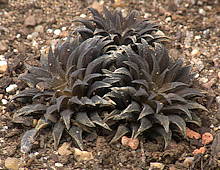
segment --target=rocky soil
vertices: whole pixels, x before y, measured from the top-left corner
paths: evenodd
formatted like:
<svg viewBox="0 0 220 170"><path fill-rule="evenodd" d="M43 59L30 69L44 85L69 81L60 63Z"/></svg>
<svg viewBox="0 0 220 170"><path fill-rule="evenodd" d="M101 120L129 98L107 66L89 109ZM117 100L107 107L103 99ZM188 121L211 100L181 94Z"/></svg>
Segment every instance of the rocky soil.
<svg viewBox="0 0 220 170"><path fill-rule="evenodd" d="M216 0L120 0L110 1L74 0L55 0L51 1L37 0L0 0L0 169L10 168L15 169L75 169L79 170L83 169L94 170L144 170L157 168L166 170L203 169L208 170L220 168L220 86L220 2ZM203 123L203 127L195 127L194 130L201 134L209 132L215 137L212 143L205 145L205 150L196 154L195 150L204 147L200 139L192 139L177 141L173 141L164 152L160 144L145 140L141 140L139 148L135 151L118 143L109 145L106 137L91 137L86 139L87 147L86 152L81 152L75 149L70 138L64 138L58 150L54 149L51 133L44 130L38 137L30 154L24 156L20 151L20 144L21 136L29 128L11 122L11 117L17 105L9 103L11 97L27 86L17 78L18 76L26 71L24 64L38 65L41 55L47 54L49 47L54 45L60 39L65 39L69 34L73 32L77 25L73 20L79 17L90 17L87 7L93 7L100 11L103 5L111 9L119 9L125 14L134 9L140 12L140 16L158 23L165 34L171 38L171 43L168 45L170 49L170 55L174 58L182 58L186 64L190 64L195 75L195 87L202 89L205 96L200 102L209 109L209 112L201 112L200 115Z"/></svg>

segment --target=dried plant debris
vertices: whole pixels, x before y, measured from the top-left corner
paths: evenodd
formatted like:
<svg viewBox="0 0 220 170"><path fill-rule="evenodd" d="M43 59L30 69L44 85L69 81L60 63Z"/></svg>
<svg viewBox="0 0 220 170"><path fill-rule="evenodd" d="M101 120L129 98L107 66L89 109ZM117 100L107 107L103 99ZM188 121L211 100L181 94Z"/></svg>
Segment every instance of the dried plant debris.
<svg viewBox="0 0 220 170"><path fill-rule="evenodd" d="M40 67L36 67L27 65L28 72L19 77L25 81L29 87L18 94L12 99L21 102L30 103L15 111L13 118L14 122L28 125L28 121L35 119L39 120L38 125L34 128L25 133L22 139L22 151L26 153L30 151L32 143L39 131L45 127L51 128L55 149L59 144L64 131L67 131L79 148L83 151L83 137L88 133L101 134L106 130L114 136L110 142L112 143L117 141L126 134L135 139L141 135L150 139L156 139L161 136L164 140L164 148L168 145L172 136L186 136L186 127L188 123L193 123L200 126L200 121L197 114L198 110L203 110L207 111L205 107L196 102L196 97L202 96L201 92L191 87L192 75L189 66L184 66L182 60L175 61L170 58L168 51L165 47L152 32L157 30L156 26L148 21L137 20L133 12L126 18L122 17L121 13L116 11L111 13L106 8L103 16L93 9L90 9L94 16L94 20L79 20L85 25L84 32L81 27L78 30L80 34L77 38L68 37L67 41L58 43L54 50L50 49L46 62L44 61ZM118 48L112 48L113 45Z"/></svg>

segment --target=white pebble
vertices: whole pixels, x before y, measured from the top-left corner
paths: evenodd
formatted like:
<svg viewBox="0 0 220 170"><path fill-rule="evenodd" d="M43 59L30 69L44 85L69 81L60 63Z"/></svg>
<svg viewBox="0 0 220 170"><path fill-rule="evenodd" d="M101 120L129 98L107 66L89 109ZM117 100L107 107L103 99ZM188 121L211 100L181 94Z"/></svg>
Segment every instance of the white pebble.
<svg viewBox="0 0 220 170"><path fill-rule="evenodd" d="M16 49L13 50L14 53L18 53L18 50Z"/></svg>
<svg viewBox="0 0 220 170"><path fill-rule="evenodd" d="M21 36L21 34L17 34L16 37L18 40Z"/></svg>
<svg viewBox="0 0 220 170"><path fill-rule="evenodd" d="M198 76L200 76L197 72L194 77L196 79L200 77Z"/></svg>
<svg viewBox="0 0 220 170"><path fill-rule="evenodd" d="M195 35L195 40L198 40L202 38L200 37L202 36L198 35L196 37Z"/></svg>
<svg viewBox="0 0 220 170"><path fill-rule="evenodd" d="M52 32L53 34L53 30L51 29L47 29L47 33L51 34Z"/></svg>
<svg viewBox="0 0 220 170"><path fill-rule="evenodd" d="M206 11L204 9L200 8L199 10L199 14L204 15L206 15Z"/></svg>
<svg viewBox="0 0 220 170"><path fill-rule="evenodd" d="M6 89L7 94L8 93L16 91L18 87L16 84L13 84L9 85Z"/></svg>
<svg viewBox="0 0 220 170"><path fill-rule="evenodd" d="M86 18L86 15L85 14L81 14L80 17L82 18Z"/></svg>
<svg viewBox="0 0 220 170"><path fill-rule="evenodd" d="M32 33L28 35L27 34L27 39L32 40L38 37L39 33L38 32L34 32Z"/></svg>
<svg viewBox="0 0 220 170"><path fill-rule="evenodd" d="M62 31L66 31L68 29L66 27L62 27L61 29Z"/></svg>
<svg viewBox="0 0 220 170"><path fill-rule="evenodd" d="M3 105L7 105L8 103L9 102L5 99L2 99L1 101Z"/></svg>
<svg viewBox="0 0 220 170"><path fill-rule="evenodd" d="M33 40L32 42L32 46L38 48L38 44L37 41Z"/></svg>
<svg viewBox="0 0 220 170"><path fill-rule="evenodd" d="M207 83L208 82L208 78L204 77L200 78L199 81L203 83Z"/></svg>
<svg viewBox="0 0 220 170"><path fill-rule="evenodd" d="M193 56L198 56L200 53L199 49L195 48L197 49L193 49L191 53L192 56L195 57Z"/></svg>
<svg viewBox="0 0 220 170"><path fill-rule="evenodd" d="M164 20L167 22L171 22L172 21L171 17L168 17Z"/></svg>
<svg viewBox="0 0 220 170"><path fill-rule="evenodd" d="M58 36L60 35L61 31L60 29L56 29L55 31L54 29L54 34Z"/></svg>
<svg viewBox="0 0 220 170"><path fill-rule="evenodd" d="M151 161L149 170L154 170L155 169L159 170L163 170L165 166L164 164L157 162L152 162Z"/></svg>
<svg viewBox="0 0 220 170"><path fill-rule="evenodd" d="M7 62L8 61L3 60L1 61L0 62L0 73L2 73L6 72L8 67Z"/></svg>
<svg viewBox="0 0 220 170"><path fill-rule="evenodd" d="M216 101L219 105L220 103L220 96L217 96L216 99Z"/></svg>
<svg viewBox="0 0 220 170"><path fill-rule="evenodd" d="M55 166L58 167L63 167L63 164L61 163L55 163Z"/></svg>

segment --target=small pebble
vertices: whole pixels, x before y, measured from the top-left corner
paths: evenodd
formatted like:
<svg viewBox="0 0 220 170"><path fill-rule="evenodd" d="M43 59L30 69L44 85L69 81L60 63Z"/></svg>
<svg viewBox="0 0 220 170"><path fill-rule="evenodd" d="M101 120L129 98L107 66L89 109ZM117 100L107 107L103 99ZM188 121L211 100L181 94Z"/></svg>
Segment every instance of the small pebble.
<svg viewBox="0 0 220 170"><path fill-rule="evenodd" d="M194 155L199 154L204 154L206 150L206 148L204 147L200 147L199 149L195 149L193 152Z"/></svg>
<svg viewBox="0 0 220 170"><path fill-rule="evenodd" d="M203 134L202 137L202 144L205 145L206 145L212 142L213 140L214 139L212 134L207 132Z"/></svg>
<svg viewBox="0 0 220 170"><path fill-rule="evenodd" d="M8 157L5 161L5 166L7 169L14 170L18 170L22 165L22 163L20 159L11 157Z"/></svg>
<svg viewBox="0 0 220 170"><path fill-rule="evenodd" d="M34 40L32 42L32 46L36 48L38 48L38 42Z"/></svg>
<svg viewBox="0 0 220 170"><path fill-rule="evenodd" d="M193 57L201 55L200 54L200 53L199 49L195 48L197 49L193 49L191 53L191 54Z"/></svg>
<svg viewBox="0 0 220 170"><path fill-rule="evenodd" d="M9 93L16 91L18 87L16 84L12 84L10 85L6 88L6 92Z"/></svg>
<svg viewBox="0 0 220 170"><path fill-rule="evenodd" d="M198 80L202 83L207 83L208 82L208 78L204 77L203 77Z"/></svg>
<svg viewBox="0 0 220 170"><path fill-rule="evenodd" d="M66 31L68 29L66 27L62 27L61 29L62 31Z"/></svg>
<svg viewBox="0 0 220 170"><path fill-rule="evenodd" d="M34 15L31 15L29 16L25 19L24 24L26 26L35 26L36 24L36 19Z"/></svg>
<svg viewBox="0 0 220 170"><path fill-rule="evenodd" d="M164 20L167 22L171 22L172 21L171 17L168 17Z"/></svg>
<svg viewBox="0 0 220 170"><path fill-rule="evenodd" d="M200 8L199 10L199 14L204 15L206 15L206 11L204 9Z"/></svg>
<svg viewBox="0 0 220 170"><path fill-rule="evenodd" d="M188 128L186 128L186 136L189 138L194 139L192 138L196 139L200 139L201 137L202 136L198 133Z"/></svg>
<svg viewBox="0 0 220 170"><path fill-rule="evenodd" d="M41 25L37 25L39 26L36 26L34 30L36 31L34 32L43 33L44 31L44 27Z"/></svg>
<svg viewBox="0 0 220 170"><path fill-rule="evenodd" d="M80 16L81 18L85 18L88 17L84 14L81 14Z"/></svg>
<svg viewBox="0 0 220 170"><path fill-rule="evenodd" d="M198 40L202 38L200 37L202 36L198 35L196 37L195 35L195 40Z"/></svg>
<svg viewBox="0 0 220 170"><path fill-rule="evenodd" d="M63 167L63 164L61 163L55 163L55 166L58 167Z"/></svg>
<svg viewBox="0 0 220 170"><path fill-rule="evenodd" d="M149 170L163 170L165 166L164 164L157 162L152 162L151 161Z"/></svg>
<svg viewBox="0 0 220 170"><path fill-rule="evenodd" d="M204 84L202 86L208 89L209 89L216 83L217 79L216 78L212 78L211 80Z"/></svg>
<svg viewBox="0 0 220 170"><path fill-rule="evenodd" d="M75 159L78 161L82 161L94 159L92 152L82 151L80 149L76 148L74 148L74 154L73 154Z"/></svg>
<svg viewBox="0 0 220 170"><path fill-rule="evenodd" d="M5 40L0 40L0 52L4 52L8 50L8 42Z"/></svg>
<svg viewBox="0 0 220 170"><path fill-rule="evenodd" d="M8 103L9 102L5 99L2 99L1 101L3 105L7 105Z"/></svg>
<svg viewBox="0 0 220 170"><path fill-rule="evenodd" d="M17 34L16 37L18 40L21 36L21 34Z"/></svg>
<svg viewBox="0 0 220 170"><path fill-rule="evenodd" d="M50 34L54 32L53 31L52 29L47 29L47 31L46 32Z"/></svg>
<svg viewBox="0 0 220 170"><path fill-rule="evenodd" d="M58 150L59 155L69 155L73 153L69 150L70 146L70 143L64 142L66 143L61 144L63 145L59 147Z"/></svg>
<svg viewBox="0 0 220 170"><path fill-rule="evenodd" d="M192 164L194 160L194 157L186 157L183 163L184 166L186 167L190 167Z"/></svg>
<svg viewBox="0 0 220 170"><path fill-rule="evenodd" d="M37 38L39 34L38 32L34 32L32 33L28 35L27 34L27 39L32 40Z"/></svg>
<svg viewBox="0 0 220 170"><path fill-rule="evenodd" d="M8 66L7 61L3 60L1 61L0 62L0 73L3 73L7 71Z"/></svg>
<svg viewBox="0 0 220 170"><path fill-rule="evenodd" d="M54 35L59 36L61 32L61 30L60 29L56 29L55 31L54 29Z"/></svg>

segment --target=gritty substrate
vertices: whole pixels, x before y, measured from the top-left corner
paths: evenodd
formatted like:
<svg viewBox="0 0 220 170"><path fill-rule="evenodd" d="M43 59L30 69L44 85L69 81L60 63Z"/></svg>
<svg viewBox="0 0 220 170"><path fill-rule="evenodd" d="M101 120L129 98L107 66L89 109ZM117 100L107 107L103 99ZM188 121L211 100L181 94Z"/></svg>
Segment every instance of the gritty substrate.
<svg viewBox="0 0 220 170"><path fill-rule="evenodd" d="M19 158L25 161L24 169L90 169L95 170L130 169L134 170L149 169L150 163L155 162L160 162L165 165L165 169L176 170L181 170L188 169L187 164L183 161L193 156L195 157L191 169L218 169L218 157L220 149L218 143L218 128L220 125L220 114L218 108L220 104L220 53L219 49L220 45L220 3L216 0L208 1L210 0L165 0L125 1L121 0L121 3L115 4L109 1L103 1L95 2L90 0L86 1L56 0L47 2L42 0L35 1L19 0L7 1L0 0L0 61L3 57L8 61L9 67L8 71L0 74L0 146L0 169L4 168L5 159L9 157ZM103 4L110 8L120 8L125 15L130 9L135 9L139 11L141 16L149 19L158 23L165 34L171 37L170 54L173 58L182 58L187 64L191 64L196 75L195 85L203 90L207 97L201 99L200 103L204 104L209 109L209 113L201 112L201 116L204 126L200 128L196 127L193 129L200 133L211 132L215 137L215 143L207 146L207 152L203 155L194 156L191 151L202 146L200 140L185 140L173 141L165 151L162 150L162 145L155 142L141 139L140 147L135 151L123 146L119 143L108 145L108 137L98 137L90 136L85 139L86 146L86 150L93 153L94 159L89 161L77 162L72 155L64 156L60 156L54 148L51 133L48 128L41 132L34 146L30 155L22 155L19 149L21 136L29 128L19 125L13 124L10 120L13 111L17 106L12 104L6 109L5 105L12 95L26 86L24 83L18 80L18 76L25 71L24 62L33 65L37 65L40 56L45 54L48 50L49 46L55 44L58 39L64 38L76 28L77 24L72 21L78 17L89 17L87 7L93 7L99 10ZM17 84L18 88L10 92L6 92L6 88L13 84ZM70 142L72 148L75 144L71 143L71 138L66 137L61 142Z"/></svg>

